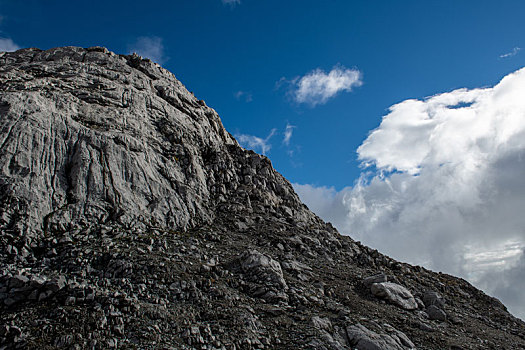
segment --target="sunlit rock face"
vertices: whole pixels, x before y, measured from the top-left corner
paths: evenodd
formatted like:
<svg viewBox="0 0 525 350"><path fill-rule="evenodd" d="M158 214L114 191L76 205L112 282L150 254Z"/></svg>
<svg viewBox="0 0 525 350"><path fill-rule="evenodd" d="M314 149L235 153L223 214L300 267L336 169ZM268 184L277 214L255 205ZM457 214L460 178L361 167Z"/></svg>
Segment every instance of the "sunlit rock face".
<svg viewBox="0 0 525 350"><path fill-rule="evenodd" d="M97 223L116 221L129 227L153 226L185 229L213 220L218 203L235 201L249 208L248 197L261 195L263 203L279 206L286 198L298 203L298 199L287 182L273 170L268 160L256 154L242 152L237 143L225 129L215 111L196 98L169 72L148 60L135 56L119 56L100 48L87 49L67 47L43 51L28 49L1 56L3 84L1 103L3 139L0 161L3 198L17 207L6 213L4 224L13 225L12 219L22 228L39 231L49 229L67 230ZM16 215L24 215L24 221L17 220ZM277 196L282 192L289 196Z"/></svg>

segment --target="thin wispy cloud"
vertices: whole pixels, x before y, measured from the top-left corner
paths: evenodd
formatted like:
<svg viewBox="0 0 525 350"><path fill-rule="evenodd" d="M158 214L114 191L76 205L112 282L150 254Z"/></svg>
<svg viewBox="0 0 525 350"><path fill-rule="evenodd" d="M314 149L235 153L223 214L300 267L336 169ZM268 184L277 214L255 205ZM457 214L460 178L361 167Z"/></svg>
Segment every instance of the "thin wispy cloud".
<svg viewBox="0 0 525 350"><path fill-rule="evenodd" d="M521 49L520 47L514 47L510 52L503 54L498 57L503 58L507 58L512 57L517 55Z"/></svg>
<svg viewBox="0 0 525 350"><path fill-rule="evenodd" d="M240 91L235 92L234 95L234 96L237 100L247 102L251 102L253 101L253 97L251 92L249 92L238 90Z"/></svg>
<svg viewBox="0 0 525 350"><path fill-rule="evenodd" d="M228 5L232 6L232 7L240 4L241 2L241 0L221 0L224 5Z"/></svg>
<svg viewBox="0 0 525 350"><path fill-rule="evenodd" d="M167 61L167 57L165 55L164 47L162 38L154 36L142 36L137 38L135 42L128 46L128 53L136 53L141 56L148 58L157 63L162 64Z"/></svg>
<svg viewBox="0 0 525 350"><path fill-rule="evenodd" d="M13 40L9 38L0 38L0 52L11 52L20 49L20 46L13 42Z"/></svg>
<svg viewBox="0 0 525 350"><path fill-rule="evenodd" d="M367 168L357 183L340 191L330 188L295 184L296 191L311 209L326 220L330 221L342 232L399 259L464 277L503 301L518 316L525 318L524 270L525 262L525 218L522 211L525 206L525 188L523 180L525 171L525 68L507 76L495 87L471 90L461 89L420 100L407 100L392 106L378 128L373 131L357 150L359 158Z"/></svg>
<svg viewBox="0 0 525 350"><path fill-rule="evenodd" d="M243 134L238 134L234 135L238 141L244 148L248 148L256 151L260 151L261 154L266 155L270 151L271 147L270 140L274 135L276 133L276 129L272 129L268 135L264 138L258 137L253 135Z"/></svg>
<svg viewBox="0 0 525 350"><path fill-rule="evenodd" d="M283 142L287 147L290 143L290 141L293 134L293 130L297 127L296 126L288 124L287 123L284 133Z"/></svg>
<svg viewBox="0 0 525 350"><path fill-rule="evenodd" d="M330 72L326 72L318 68L301 77L298 77L290 81L290 93L294 101L300 104L307 104L313 107L320 104L324 104L329 100L334 97L340 92L344 91L349 92L354 88L362 85L362 73L356 69L349 69L342 66L335 66ZM285 80L281 79L280 84Z"/></svg>

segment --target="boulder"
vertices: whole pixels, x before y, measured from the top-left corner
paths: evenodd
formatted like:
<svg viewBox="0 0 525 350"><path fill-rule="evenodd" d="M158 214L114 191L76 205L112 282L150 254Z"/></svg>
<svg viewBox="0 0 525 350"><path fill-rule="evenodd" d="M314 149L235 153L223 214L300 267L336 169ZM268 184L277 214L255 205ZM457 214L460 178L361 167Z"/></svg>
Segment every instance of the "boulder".
<svg viewBox="0 0 525 350"><path fill-rule="evenodd" d="M392 335L384 333L380 334L370 330L361 324L346 327L349 344L352 349L363 350L405 350L414 348L414 345L405 334L397 330L393 329Z"/></svg>
<svg viewBox="0 0 525 350"><path fill-rule="evenodd" d="M423 296L422 300L426 307L427 306L435 305L440 308L444 307L445 302L441 295L434 291L427 291Z"/></svg>
<svg viewBox="0 0 525 350"><path fill-rule="evenodd" d="M429 319L433 320L444 321L448 318L446 314L442 309L435 305L429 305L431 306L427 307L426 312L428 315Z"/></svg>
<svg viewBox="0 0 525 350"><path fill-rule="evenodd" d="M261 253L256 250L251 250L244 253L240 256L240 268L243 273L245 279L259 286L250 292L253 296L260 297L264 299L276 299L285 298L284 290L288 288L284 278L281 266L279 262L266 255Z"/></svg>
<svg viewBox="0 0 525 350"><path fill-rule="evenodd" d="M12 288L18 288L22 287L28 283L29 282L29 278L25 276L21 275L15 275L9 279L9 287Z"/></svg>
<svg viewBox="0 0 525 350"><path fill-rule="evenodd" d="M371 286L371 291L374 296L384 299L404 309L408 310L412 310L417 309L418 305L410 291L401 285L390 282L384 282L380 283L373 283Z"/></svg>
<svg viewBox="0 0 525 350"><path fill-rule="evenodd" d="M388 276L382 273L380 274L379 274L367 277L363 280L363 285L368 288L374 283L380 283L387 282L388 280Z"/></svg>
<svg viewBox="0 0 525 350"><path fill-rule="evenodd" d="M330 320L327 318L322 318L318 316L313 316L312 319L312 324L313 324L315 328L328 331L332 328L332 324Z"/></svg>

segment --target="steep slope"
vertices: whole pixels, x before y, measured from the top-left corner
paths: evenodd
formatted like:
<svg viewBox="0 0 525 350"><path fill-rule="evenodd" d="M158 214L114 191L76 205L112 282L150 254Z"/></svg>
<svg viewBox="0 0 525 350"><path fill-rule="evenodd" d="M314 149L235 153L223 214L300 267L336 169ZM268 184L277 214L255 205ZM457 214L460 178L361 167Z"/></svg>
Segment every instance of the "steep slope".
<svg viewBox="0 0 525 350"><path fill-rule="evenodd" d="M241 148L223 126L216 112L194 97L172 74L140 56L116 55L102 48L65 47L48 50L26 49L0 55L0 313L0 343L7 348L86 348L261 349L265 348L364 349L525 348L525 324L508 313L502 304L459 279L394 261L340 234L309 211L300 201L289 183L273 169L267 158Z"/></svg>

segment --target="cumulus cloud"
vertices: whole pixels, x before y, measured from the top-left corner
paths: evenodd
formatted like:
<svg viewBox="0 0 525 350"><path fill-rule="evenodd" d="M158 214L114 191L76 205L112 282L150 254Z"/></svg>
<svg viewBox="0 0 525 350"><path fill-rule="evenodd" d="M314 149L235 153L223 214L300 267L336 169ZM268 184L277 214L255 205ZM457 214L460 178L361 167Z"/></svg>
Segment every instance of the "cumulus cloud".
<svg viewBox="0 0 525 350"><path fill-rule="evenodd" d="M520 258L515 265L502 271L496 271L488 273L485 279L480 282L484 284L481 287L488 290L492 290L494 294L499 296L510 310L516 310L516 315L522 319L525 319L525 312L523 312L523 290L525 290L525 253L522 251Z"/></svg>
<svg viewBox="0 0 525 350"><path fill-rule="evenodd" d="M461 89L433 96L423 100L407 100L392 106L378 128L372 131L356 152L365 169L361 177L355 184L340 191L308 185L295 185L297 191L306 204L345 233L398 259L465 277L488 292L502 299L516 315L525 318L525 295L522 291L525 239L525 150L525 68L505 77L495 87L473 90Z"/></svg>
<svg viewBox="0 0 525 350"><path fill-rule="evenodd" d="M514 56L518 54L518 52L522 49L519 47L514 47L512 51L501 55L498 57L502 58L506 58Z"/></svg>
<svg viewBox="0 0 525 350"><path fill-rule="evenodd" d="M304 76L295 78L291 82L291 94L294 100L298 103L303 103L312 106L325 103L342 91L352 91L353 88L362 85L361 72L356 69L348 69L342 66L337 66L327 73L319 68L312 71Z"/></svg>
<svg viewBox="0 0 525 350"><path fill-rule="evenodd" d="M0 52L11 52L20 49L20 47L15 43L14 43L12 39L8 38L0 38Z"/></svg>
<svg viewBox="0 0 525 350"><path fill-rule="evenodd" d="M288 124L287 124L284 132L283 143L288 146L290 143L291 138L293 133L294 128L296 128L296 126Z"/></svg>
<svg viewBox="0 0 525 350"><path fill-rule="evenodd" d="M266 138L263 138L252 135L242 134L236 134L235 137L238 141L243 147L251 149L255 151L260 151L264 156L271 149L271 145L269 142L272 137L276 133L276 129L272 129Z"/></svg>
<svg viewBox="0 0 525 350"><path fill-rule="evenodd" d="M164 63L167 59L164 50L163 39L159 37L151 36L143 36L137 38L135 42L129 46L129 53L136 53L141 56L148 58L155 62L160 64Z"/></svg>

